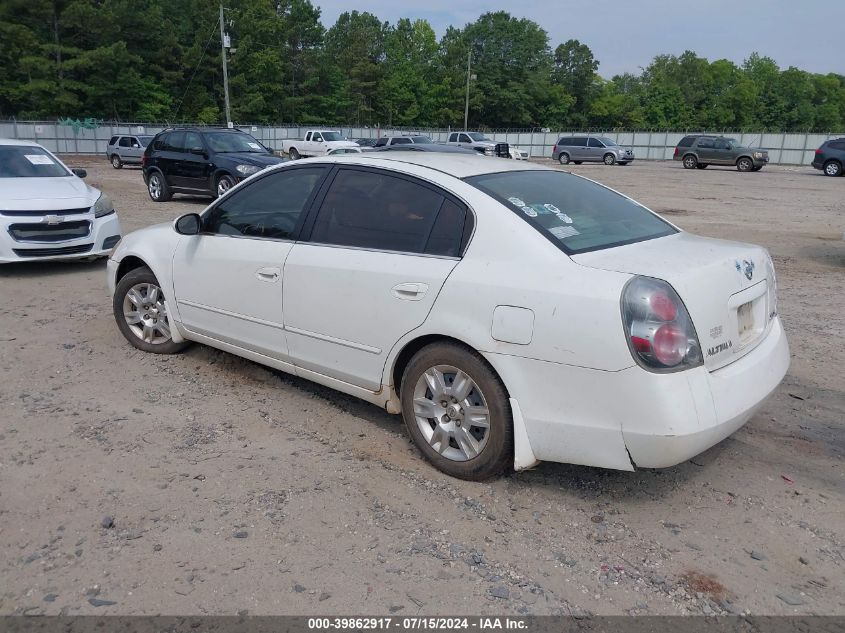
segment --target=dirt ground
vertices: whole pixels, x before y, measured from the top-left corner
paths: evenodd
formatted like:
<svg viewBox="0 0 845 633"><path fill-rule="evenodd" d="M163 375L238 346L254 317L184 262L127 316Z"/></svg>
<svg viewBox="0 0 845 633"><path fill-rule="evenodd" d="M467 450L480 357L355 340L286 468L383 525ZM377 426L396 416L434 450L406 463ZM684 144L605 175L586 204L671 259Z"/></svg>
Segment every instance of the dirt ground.
<svg viewBox="0 0 845 633"><path fill-rule="evenodd" d="M0 614L444 614L845 614L845 461L845 178L826 178L808 167L772 167L746 175L726 168L687 172L677 163L639 163L624 167L582 166L572 170L622 190L693 233L759 243L772 251L779 277L780 305L793 356L790 372L776 393L743 429L706 453L675 468L630 473L554 464L480 484L450 479L423 462L409 442L400 418L341 394L199 345L173 357L148 356L126 344L113 323L103 263L27 264L0 267ZM206 201L179 199L163 205L149 201L138 169L113 170L103 158L68 159L89 170L88 181L114 198L125 232L202 209Z"/></svg>

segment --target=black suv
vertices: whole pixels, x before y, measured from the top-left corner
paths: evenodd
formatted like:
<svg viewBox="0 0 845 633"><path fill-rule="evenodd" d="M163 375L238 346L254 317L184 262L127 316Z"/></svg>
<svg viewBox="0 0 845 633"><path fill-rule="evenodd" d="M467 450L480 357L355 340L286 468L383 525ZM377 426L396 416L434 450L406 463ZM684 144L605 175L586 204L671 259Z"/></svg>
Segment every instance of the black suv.
<svg viewBox="0 0 845 633"><path fill-rule="evenodd" d="M842 176L845 163L845 138L842 138L825 141L815 152L814 159L812 162L812 166L817 169L823 170L824 174L828 176Z"/></svg>
<svg viewBox="0 0 845 633"><path fill-rule="evenodd" d="M198 195L220 196L240 181L267 167L284 161L250 135L238 130L223 128L178 128L161 131L147 147L142 158L143 176L152 200L158 202L169 201L174 193Z"/></svg>

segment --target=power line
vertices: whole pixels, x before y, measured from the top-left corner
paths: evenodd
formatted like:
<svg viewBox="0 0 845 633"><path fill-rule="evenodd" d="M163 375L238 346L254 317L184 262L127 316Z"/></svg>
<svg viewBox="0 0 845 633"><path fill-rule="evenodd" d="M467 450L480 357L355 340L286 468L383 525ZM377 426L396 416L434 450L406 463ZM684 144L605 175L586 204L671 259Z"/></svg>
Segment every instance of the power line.
<svg viewBox="0 0 845 633"><path fill-rule="evenodd" d="M215 17L211 31L211 34L204 48L200 58L191 76L174 115L174 120L178 122L178 115L185 97L196 74L203 60L209 46L214 36L217 26Z"/></svg>

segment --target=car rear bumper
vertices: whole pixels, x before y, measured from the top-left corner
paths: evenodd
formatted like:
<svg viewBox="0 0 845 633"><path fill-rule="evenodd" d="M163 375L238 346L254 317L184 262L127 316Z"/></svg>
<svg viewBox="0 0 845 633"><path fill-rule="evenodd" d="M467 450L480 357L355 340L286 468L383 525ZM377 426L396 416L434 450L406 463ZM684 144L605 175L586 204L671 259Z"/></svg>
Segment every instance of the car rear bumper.
<svg viewBox="0 0 845 633"><path fill-rule="evenodd" d="M499 354L484 354L502 377L511 396L519 405L532 452L538 460L629 470L635 467L661 468L676 465L706 450L730 435L750 419L781 381L789 366L789 349L780 321L776 319L764 341L742 358L723 368L710 372L703 367L667 374L655 374L635 366L616 372L602 371Z"/></svg>
<svg viewBox="0 0 845 633"><path fill-rule="evenodd" d="M811 164L813 168L820 170L824 169L824 165L823 161L814 160Z"/></svg>

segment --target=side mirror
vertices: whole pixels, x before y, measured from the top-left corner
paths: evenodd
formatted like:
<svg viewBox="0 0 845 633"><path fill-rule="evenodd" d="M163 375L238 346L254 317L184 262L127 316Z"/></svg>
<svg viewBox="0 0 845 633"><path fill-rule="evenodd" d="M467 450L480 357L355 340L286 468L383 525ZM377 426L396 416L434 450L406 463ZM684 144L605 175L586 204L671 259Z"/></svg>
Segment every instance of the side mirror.
<svg viewBox="0 0 845 633"><path fill-rule="evenodd" d="M201 228L201 217L196 213L190 213L180 217L175 221L174 226L176 232L182 235L195 235L199 233Z"/></svg>
<svg viewBox="0 0 845 633"><path fill-rule="evenodd" d="M132 145L132 148L136 148L134 149L140 148L140 145L136 143Z"/></svg>
<svg viewBox="0 0 845 633"><path fill-rule="evenodd" d="M71 171L73 174L80 178L86 178L87 176L87 170L79 168L72 168Z"/></svg>

